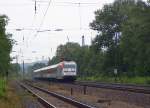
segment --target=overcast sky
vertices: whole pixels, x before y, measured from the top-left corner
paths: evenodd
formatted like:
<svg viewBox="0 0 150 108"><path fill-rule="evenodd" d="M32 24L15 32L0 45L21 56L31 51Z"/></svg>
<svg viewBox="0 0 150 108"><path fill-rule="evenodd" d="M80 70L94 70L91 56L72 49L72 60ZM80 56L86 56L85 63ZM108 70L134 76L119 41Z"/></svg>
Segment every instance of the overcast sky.
<svg viewBox="0 0 150 108"><path fill-rule="evenodd" d="M55 54L57 46L61 44L65 44L68 41L67 36L69 37L69 41L72 42L78 42L81 46L81 38L83 34L85 37L85 44L90 45L91 41L91 39L95 37L96 33L96 32L89 29L89 24L94 18L94 11L98 9L102 8L103 5L107 3L111 3L115 0L50 0L38 0L36 6L37 10L35 15L35 7L34 0L0 0L0 14L4 14L8 16L10 20L9 21L7 28L7 32L12 33L13 37L12 38L16 40L18 45L14 45L13 50L13 51L17 51L11 54L11 56L15 56L18 55L18 59L20 63L24 59L25 62L32 62L37 60L48 59L48 57L52 58ZM46 30L50 30L52 31L38 32L36 31L39 30L41 31ZM56 29L62 29L62 31L56 31ZM15 30L17 29L21 29L21 31ZM46 14L46 10L48 10L47 12ZM23 38L24 36L24 40L23 42ZM82 3L80 4L77 3Z"/></svg>

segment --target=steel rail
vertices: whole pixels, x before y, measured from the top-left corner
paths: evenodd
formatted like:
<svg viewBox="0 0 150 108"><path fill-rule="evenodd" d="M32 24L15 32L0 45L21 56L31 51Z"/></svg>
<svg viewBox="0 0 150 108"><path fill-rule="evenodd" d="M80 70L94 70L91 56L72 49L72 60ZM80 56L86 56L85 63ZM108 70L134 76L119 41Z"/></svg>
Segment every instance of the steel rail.
<svg viewBox="0 0 150 108"><path fill-rule="evenodd" d="M73 82L66 82L68 83L64 82L55 82L55 83L70 84L82 86L89 87L102 88L107 89L118 90L123 91L127 91L137 93L150 94L150 85L142 85L128 84L113 83L112 83L94 82L96 81L77 81Z"/></svg>
<svg viewBox="0 0 150 108"><path fill-rule="evenodd" d="M73 84L84 86L91 87L101 88L108 89L117 90L128 91L138 93L150 94L150 86L140 86L132 85L128 84L130 85L126 84L117 84L111 83L113 84L109 83L104 83L94 82L90 82L86 81L88 82L84 81L77 81L74 83Z"/></svg>
<svg viewBox="0 0 150 108"><path fill-rule="evenodd" d="M22 83L18 82L21 87L25 89L36 97L37 97L38 101L46 108L56 108L56 107L47 101L37 94L35 93L30 89Z"/></svg>
<svg viewBox="0 0 150 108"><path fill-rule="evenodd" d="M26 83L26 84L39 90L51 95L57 98L69 103L79 108L96 108L96 107L89 105L86 104L75 100L73 99L62 95L54 92L51 92L42 88L35 86L31 85L33 84Z"/></svg>

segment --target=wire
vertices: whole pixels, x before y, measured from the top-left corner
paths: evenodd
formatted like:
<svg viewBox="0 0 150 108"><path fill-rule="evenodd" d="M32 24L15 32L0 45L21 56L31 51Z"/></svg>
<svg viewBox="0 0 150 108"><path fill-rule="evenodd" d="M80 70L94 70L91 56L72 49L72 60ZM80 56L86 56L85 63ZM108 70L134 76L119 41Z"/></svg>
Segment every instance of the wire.
<svg viewBox="0 0 150 108"><path fill-rule="evenodd" d="M5 7L14 7L18 6L19 7L26 6L35 5L32 3L10 3L6 4L0 4L0 6Z"/></svg>
<svg viewBox="0 0 150 108"><path fill-rule="evenodd" d="M99 2L54 2L52 3L61 4L74 4L79 5L77 4L86 5L93 4L93 5L101 3ZM43 1L37 0L37 2L41 3L45 3L49 1Z"/></svg>
<svg viewBox="0 0 150 108"><path fill-rule="evenodd" d="M82 7L95 6L100 4L100 2L95 3L97 2L94 3L90 2L92 3L87 3L73 2L53 2L53 5L51 6L69 6L73 7L74 6L78 6L80 3L81 8ZM46 3L48 2L46 1L37 1L37 2L42 4L43 6L45 2Z"/></svg>
<svg viewBox="0 0 150 108"><path fill-rule="evenodd" d="M23 29L24 30L30 30L30 32L31 33L33 33L31 31L35 31L34 30L36 31L36 34L33 36L36 37L37 36L39 32L51 31L49 30L41 30L41 28L43 24L47 13L49 8L52 1L53 0L50 0L47 8L45 12L39 27L38 29ZM30 41L28 37L27 42L27 46L28 48L29 44L31 44L32 39L31 37ZM35 15L36 17L36 13L35 11L34 18L36 18ZM35 3L35 5L36 5L36 4ZM34 21L34 20L33 19L33 21ZM33 27L33 24L32 25ZM34 39L35 39L36 38L34 38Z"/></svg>
<svg viewBox="0 0 150 108"><path fill-rule="evenodd" d="M94 3L90 2L92 3L87 3L75 2L55 2L53 3L64 4L74 4L79 5L77 4L86 5L90 5L88 4L92 5L93 4L94 5L99 3L100 2Z"/></svg>
<svg viewBox="0 0 150 108"><path fill-rule="evenodd" d="M35 12L33 19L31 26L31 28L34 26L34 23L36 19L36 14ZM27 48L30 42L29 37L27 39ZM36 29L22 29L25 30L34 30ZM27 36L30 36L32 32L30 31L29 31L29 35Z"/></svg>
<svg viewBox="0 0 150 108"><path fill-rule="evenodd" d="M100 3L101 2L93 3L84 3L70 2L54 2L53 6L72 6L70 7L76 6L80 4L80 5L85 7L99 5ZM16 7L29 6L35 5L35 3L29 4L31 3L10 3L8 4L0 4L1 7ZM39 3L37 4L42 3L39 5L46 5L43 3L47 3L49 1L35 1ZM35 6L35 8L36 8L36 7Z"/></svg>
<svg viewBox="0 0 150 108"><path fill-rule="evenodd" d="M38 29L38 31L40 31L41 28L43 24L47 13L49 8L52 1L53 0L50 0L47 8L45 12L42 20ZM39 34L38 33L40 32L36 32L35 37Z"/></svg>
<svg viewBox="0 0 150 108"><path fill-rule="evenodd" d="M61 28L59 29L55 28L51 28L51 30L49 29L40 29L40 31L37 30L39 29L29 28L20 28L22 29L18 28L7 28L7 30L11 30L20 31L30 31L32 33L31 31L42 32L51 32L56 31L54 32L67 31L77 31L81 29L79 28ZM86 28L82 28L82 30L90 30L92 29Z"/></svg>

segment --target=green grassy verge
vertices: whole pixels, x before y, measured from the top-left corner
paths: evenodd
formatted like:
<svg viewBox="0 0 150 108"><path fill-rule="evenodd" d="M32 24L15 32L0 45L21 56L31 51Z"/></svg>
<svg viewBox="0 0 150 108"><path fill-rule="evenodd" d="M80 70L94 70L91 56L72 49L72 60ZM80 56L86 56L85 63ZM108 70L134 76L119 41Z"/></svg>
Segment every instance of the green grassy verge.
<svg viewBox="0 0 150 108"><path fill-rule="evenodd" d="M102 76L93 76L89 77L80 77L76 80L83 81L83 80L86 81L97 81L101 82L116 83L120 83L133 84L137 84L150 85L150 77L131 77L133 78L127 77L117 77L119 78L112 77L108 77L104 76L106 77Z"/></svg>
<svg viewBox="0 0 150 108"><path fill-rule="evenodd" d="M0 108L24 108L26 107L23 107L22 102L22 98L21 97L16 90L12 84L9 84L13 81L7 81L7 84L6 81L7 80L4 80L0 79L1 84L5 84L4 86L6 87L3 87L5 90L0 89L2 92L1 93L0 104Z"/></svg>
<svg viewBox="0 0 150 108"><path fill-rule="evenodd" d="M6 93L6 80L5 79L0 77L0 98L4 97Z"/></svg>

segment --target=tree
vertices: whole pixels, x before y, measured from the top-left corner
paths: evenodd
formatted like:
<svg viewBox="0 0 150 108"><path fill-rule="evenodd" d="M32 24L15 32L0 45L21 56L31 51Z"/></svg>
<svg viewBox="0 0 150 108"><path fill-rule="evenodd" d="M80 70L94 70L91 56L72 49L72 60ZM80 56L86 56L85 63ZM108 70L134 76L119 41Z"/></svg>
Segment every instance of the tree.
<svg viewBox="0 0 150 108"><path fill-rule="evenodd" d="M127 65L129 69L128 71L130 71L134 72L134 75L150 75L150 65L149 67L150 61L150 57L149 52L150 54L150 47L149 49L150 43L150 35L149 37L150 31L149 32L150 26L150 6L148 5L144 2L138 2L136 6L132 8L131 14L129 17L127 22L125 23L124 23L122 31L122 39L121 44L120 46L124 56L123 57L124 64L128 64Z"/></svg>
<svg viewBox="0 0 150 108"><path fill-rule="evenodd" d="M126 75L131 77L139 75L145 76L150 75L150 65L149 67L150 61L150 35L149 37L150 31L150 5L147 3L140 0L115 0L114 3L105 5L102 9L95 12L95 19L91 24L90 22L90 27L94 30L98 31L97 35L94 39L91 46L87 46L83 47L76 43L67 43L64 45L60 45L57 49L56 55L49 63L59 62L62 58L65 60L73 60L77 62L78 66L78 76L102 76L100 75L108 76L114 76L114 70L116 67L118 71L117 75L122 76Z"/></svg>
<svg viewBox="0 0 150 108"><path fill-rule="evenodd" d="M15 77L19 76L20 72L21 72L21 68L19 64L18 63L14 63L10 65L9 74L9 76L15 76Z"/></svg>
<svg viewBox="0 0 150 108"><path fill-rule="evenodd" d="M65 45L60 45L57 47L56 56L52 58L49 62L50 65L55 64L64 60L68 61L72 60L76 62L78 67L78 74L79 76L83 76L83 75L85 76L89 74L90 74L88 70L86 69L88 66L89 61L91 57L90 57L91 55L89 49L89 47L87 46L81 47L78 43L74 43L68 42L70 43L66 43Z"/></svg>
<svg viewBox="0 0 150 108"><path fill-rule="evenodd" d="M80 49L80 45L77 43L69 43L71 42L67 43L64 45L62 45L58 46L56 53L56 57L59 58L60 62L62 59L67 60L75 60L76 61L77 60L75 56L77 56L77 54Z"/></svg>
<svg viewBox="0 0 150 108"><path fill-rule="evenodd" d="M97 10L95 13L95 19L90 25L93 30L97 30L99 33L94 40L92 44L92 45L95 50L95 52L104 52L105 54L105 59L102 63L104 64L102 65L105 72L108 76L109 72L111 75L114 68L118 68L119 70L119 67L121 59L118 58L120 58L121 54L120 51L119 46L121 35L121 27L122 23L126 20L126 14L122 14L123 10L121 10L123 4L127 5L130 3L126 0L116 0L113 4L105 5L102 10ZM120 56L118 56L119 54Z"/></svg>
<svg viewBox="0 0 150 108"><path fill-rule="evenodd" d="M33 75L33 71L37 69L39 69L47 66L46 65L45 63L36 63L31 66L29 66L27 70L28 70L27 73L28 71L27 75L28 77L32 77Z"/></svg>
<svg viewBox="0 0 150 108"><path fill-rule="evenodd" d="M11 61L10 57L10 53L12 48L13 41L10 39L12 35L10 34L6 34L6 31L5 26L7 25L8 17L4 15L1 15L0 18L0 74L4 76L7 72L8 74L8 70L10 66L10 59Z"/></svg>
<svg viewBox="0 0 150 108"><path fill-rule="evenodd" d="M93 30L97 30L99 33L94 40L92 44L93 49L94 49L96 54L103 52L104 54L104 59L102 63L103 69L105 74L108 75L113 75L113 69L116 68L119 70L119 74L124 75L122 72L127 72L128 76L129 74L133 76L134 76L136 71L149 71L148 65L147 65L150 61L145 59L150 57L146 55L149 51L149 47L148 49L149 43L149 36L148 38L149 30L149 19L150 19L148 14L150 9L148 4L140 0L115 0L114 3L106 5L100 10L95 11L95 19L90 25ZM148 41L145 44L144 41Z"/></svg>

